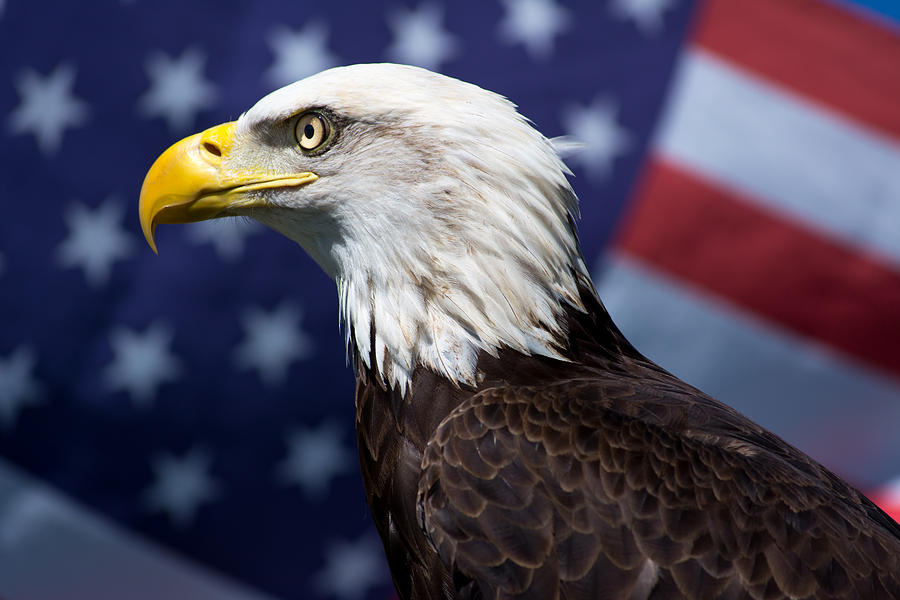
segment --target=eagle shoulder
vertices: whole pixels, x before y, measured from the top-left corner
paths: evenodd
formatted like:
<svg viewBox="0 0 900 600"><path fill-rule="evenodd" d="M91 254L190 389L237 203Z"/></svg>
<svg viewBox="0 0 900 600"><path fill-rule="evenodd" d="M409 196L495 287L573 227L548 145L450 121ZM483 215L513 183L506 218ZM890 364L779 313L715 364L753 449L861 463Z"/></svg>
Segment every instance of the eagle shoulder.
<svg viewBox="0 0 900 600"><path fill-rule="evenodd" d="M650 383L588 377L539 386L504 386L485 389L458 406L443 420L427 444L417 498L418 519L444 564L453 572L459 598L756 598L853 598L900 597L900 538L896 524L862 495L797 450L729 408L663 373Z"/></svg>

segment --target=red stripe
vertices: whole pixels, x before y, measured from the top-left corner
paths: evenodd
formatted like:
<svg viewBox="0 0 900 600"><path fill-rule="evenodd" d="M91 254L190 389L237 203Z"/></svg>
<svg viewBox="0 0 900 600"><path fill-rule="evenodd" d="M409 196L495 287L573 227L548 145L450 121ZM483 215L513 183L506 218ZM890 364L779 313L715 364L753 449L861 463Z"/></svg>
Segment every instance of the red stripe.
<svg viewBox="0 0 900 600"><path fill-rule="evenodd" d="M876 491L875 493L867 494L871 500L896 521L900 524L900 499L895 492L892 493L887 491L881 492Z"/></svg>
<svg viewBox="0 0 900 600"><path fill-rule="evenodd" d="M759 209L732 192L725 192L656 158L651 163L624 220L617 242L623 250L786 328L828 344L867 363L900 375L900 274L875 259L856 252L829 239Z"/></svg>
<svg viewBox="0 0 900 600"><path fill-rule="evenodd" d="M740 64L747 69L850 116L857 120L900 137L900 36L872 21L866 21L846 10L820 0L707 0L698 17L694 41L704 48Z"/></svg>

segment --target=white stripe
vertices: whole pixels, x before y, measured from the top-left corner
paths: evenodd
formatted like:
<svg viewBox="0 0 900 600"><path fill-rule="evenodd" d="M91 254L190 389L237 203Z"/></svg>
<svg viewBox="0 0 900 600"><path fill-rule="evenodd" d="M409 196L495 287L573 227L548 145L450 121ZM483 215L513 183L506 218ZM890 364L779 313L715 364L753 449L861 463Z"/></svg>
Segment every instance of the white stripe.
<svg viewBox="0 0 900 600"><path fill-rule="evenodd" d="M900 473L900 384L850 363L825 348L775 328L669 278L632 258L617 254L610 257L606 266L595 279L599 292L614 321L641 352L671 372L750 417L859 486L874 486Z"/></svg>
<svg viewBox="0 0 900 600"><path fill-rule="evenodd" d="M111 522L63 497L0 459L0 598L7 600L96 600L111 599L144 600L177 599L206 600L272 600L267 597L168 552L123 530Z"/></svg>
<svg viewBox="0 0 900 600"><path fill-rule="evenodd" d="M890 262L900 262L900 143L766 81L704 51L695 48L684 55L654 143L661 156L727 188L731 188L768 209L830 233L848 243L885 256Z"/></svg>

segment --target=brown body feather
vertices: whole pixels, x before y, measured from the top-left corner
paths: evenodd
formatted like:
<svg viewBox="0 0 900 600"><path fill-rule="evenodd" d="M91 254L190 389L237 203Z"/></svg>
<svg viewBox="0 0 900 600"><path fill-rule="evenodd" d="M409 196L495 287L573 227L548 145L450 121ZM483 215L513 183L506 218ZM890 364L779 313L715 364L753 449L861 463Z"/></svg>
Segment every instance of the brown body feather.
<svg viewBox="0 0 900 600"><path fill-rule="evenodd" d="M900 527L870 501L819 464L743 416L669 374L640 355L615 328L593 291L584 285L581 291L588 313L572 310L567 314L568 362L507 352L479 358L484 377L477 389L460 388L429 370L418 369L406 397L377 383L372 374L359 367L356 403L359 448L365 489L401 599L478 598L567 599L900 598Z"/></svg>

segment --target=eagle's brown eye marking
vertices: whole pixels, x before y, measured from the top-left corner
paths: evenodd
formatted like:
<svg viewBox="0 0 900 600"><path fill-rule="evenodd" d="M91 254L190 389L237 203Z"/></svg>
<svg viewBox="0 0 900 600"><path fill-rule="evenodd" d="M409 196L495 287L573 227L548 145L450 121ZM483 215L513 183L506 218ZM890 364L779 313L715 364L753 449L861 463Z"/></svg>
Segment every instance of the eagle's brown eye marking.
<svg viewBox="0 0 900 600"><path fill-rule="evenodd" d="M323 148L329 140L331 136L331 125L328 119L323 115L317 112L308 112L300 116L295 126L295 137L297 142L301 149L307 152L314 152Z"/></svg>

